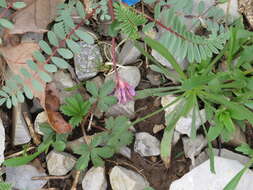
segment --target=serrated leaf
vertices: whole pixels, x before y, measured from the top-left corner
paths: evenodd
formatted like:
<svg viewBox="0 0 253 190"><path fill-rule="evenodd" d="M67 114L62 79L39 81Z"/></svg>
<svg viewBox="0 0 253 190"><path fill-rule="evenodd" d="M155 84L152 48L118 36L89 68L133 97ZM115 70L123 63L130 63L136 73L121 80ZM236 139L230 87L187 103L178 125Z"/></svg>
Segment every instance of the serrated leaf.
<svg viewBox="0 0 253 190"><path fill-rule="evenodd" d="M90 160L90 153L85 154L87 155L83 155L77 160L76 165L75 169L76 168L78 170L83 170L87 168Z"/></svg>
<svg viewBox="0 0 253 190"><path fill-rule="evenodd" d="M91 154L91 160L93 164L95 167L102 166L104 165L104 161L95 153L97 152L92 151Z"/></svg>
<svg viewBox="0 0 253 190"><path fill-rule="evenodd" d="M62 57L66 59L70 59L73 58L73 53L69 50L64 48L61 48L57 49L57 51Z"/></svg>
<svg viewBox="0 0 253 190"><path fill-rule="evenodd" d="M66 42L69 49L75 54L79 54L81 51L81 49L78 43L74 42L73 40L67 39Z"/></svg>
<svg viewBox="0 0 253 190"><path fill-rule="evenodd" d="M96 83L89 81L87 81L86 84L86 88L88 92L92 94L92 96L97 97L98 95L98 91L99 91L96 85Z"/></svg>
<svg viewBox="0 0 253 190"><path fill-rule="evenodd" d="M57 57L53 56L51 59L54 64L61 69L67 69L69 65L64 59Z"/></svg>
<svg viewBox="0 0 253 190"><path fill-rule="evenodd" d="M59 45L58 39L57 38L54 32L50 31L48 31L47 36L49 41L51 45L58 47Z"/></svg>
<svg viewBox="0 0 253 190"><path fill-rule="evenodd" d="M103 97L108 95L112 93L115 87L115 84L113 80L109 80L105 82L99 90L99 96L102 96Z"/></svg>
<svg viewBox="0 0 253 190"><path fill-rule="evenodd" d="M49 47L48 43L43 40L40 40L39 43L40 48L47 54L50 55L52 54L52 50L50 46Z"/></svg>
<svg viewBox="0 0 253 190"><path fill-rule="evenodd" d="M66 147L66 143L63 141L60 140L53 143L53 145L54 149L59 152L65 151L64 150Z"/></svg>
<svg viewBox="0 0 253 190"><path fill-rule="evenodd" d="M11 29L15 26L8 20L3 18L0 18L0 25L1 25L6 28Z"/></svg>
<svg viewBox="0 0 253 190"><path fill-rule="evenodd" d="M112 148L108 147L104 147L100 148L96 148L93 150L97 153L96 154L103 158L109 158L113 156L114 152L114 150Z"/></svg>
<svg viewBox="0 0 253 190"><path fill-rule="evenodd" d="M94 39L93 38L88 32L85 32L81 30L76 30L75 33L79 38L89 44L93 44L94 43Z"/></svg>

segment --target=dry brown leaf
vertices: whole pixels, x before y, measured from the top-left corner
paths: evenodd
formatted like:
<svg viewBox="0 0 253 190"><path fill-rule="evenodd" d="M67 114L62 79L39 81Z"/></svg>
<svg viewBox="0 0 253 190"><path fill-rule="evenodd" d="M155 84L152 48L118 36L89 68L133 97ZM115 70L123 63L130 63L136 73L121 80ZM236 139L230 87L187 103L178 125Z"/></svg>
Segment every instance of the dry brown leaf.
<svg viewBox="0 0 253 190"><path fill-rule="evenodd" d="M46 89L46 98L45 102L46 106L45 109L47 113L49 123L54 130L58 133L61 134L68 133L72 131L72 126L67 122L65 120L61 114L62 113L58 112L60 106L59 93L54 83L48 83Z"/></svg>
<svg viewBox="0 0 253 190"><path fill-rule="evenodd" d="M22 43L18 45L13 47L4 47L0 48L0 51L5 59L9 67L14 74L18 74L21 78L22 77L25 82L26 85L32 90L34 97L38 98L42 107L45 107L45 91L36 91L32 85L30 78L29 80L28 80L21 75L20 74L20 69L23 68L27 69L30 73L32 75L32 79L35 80L39 81L43 87L44 90L46 86L46 83L40 79L37 73L29 68L28 65L25 64L27 60L33 60L32 56L34 51L39 50L39 48L38 44L34 43ZM43 68L43 63L37 63L37 64L39 68Z"/></svg>
<svg viewBox="0 0 253 190"><path fill-rule="evenodd" d="M28 32L33 32L42 33L47 31L47 25L54 20L54 19L56 15L56 8L58 3L64 2L64 0L34 0L32 3L28 4L29 5L25 8L16 12L15 16L13 17L14 27L14 28L10 30L10 34L22 34Z"/></svg>

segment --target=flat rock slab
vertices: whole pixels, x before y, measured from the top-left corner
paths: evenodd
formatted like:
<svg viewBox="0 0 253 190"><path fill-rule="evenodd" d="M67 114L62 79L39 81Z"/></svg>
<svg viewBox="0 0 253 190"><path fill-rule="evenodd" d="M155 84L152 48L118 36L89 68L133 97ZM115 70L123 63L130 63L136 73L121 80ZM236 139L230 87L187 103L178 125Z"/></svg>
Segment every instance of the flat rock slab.
<svg viewBox="0 0 253 190"><path fill-rule="evenodd" d="M244 165L237 161L224 158L220 157L215 157L215 168L216 174L213 174L210 170L210 162L209 160L203 163L186 174L181 178L177 180L172 183L169 190L222 190L230 181L244 166ZM248 190L253 189L253 173L251 170L247 170L247 171L242 177L238 185L235 190Z"/></svg>
<svg viewBox="0 0 253 190"><path fill-rule="evenodd" d="M35 177L42 176L46 176L46 174L44 173L39 172L34 166L30 165L22 165L24 166L14 167L7 167L6 170L6 182L12 184L13 189L14 188L16 188L19 190L37 190L43 188L43 187L47 182L47 180L33 180L30 178Z"/></svg>

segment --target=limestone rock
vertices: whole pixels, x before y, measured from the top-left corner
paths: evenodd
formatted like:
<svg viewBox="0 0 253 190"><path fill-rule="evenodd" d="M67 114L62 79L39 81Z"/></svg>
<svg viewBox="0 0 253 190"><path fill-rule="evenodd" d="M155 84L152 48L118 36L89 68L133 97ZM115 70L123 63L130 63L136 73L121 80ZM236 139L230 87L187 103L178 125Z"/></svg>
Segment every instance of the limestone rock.
<svg viewBox="0 0 253 190"><path fill-rule="evenodd" d="M105 168L101 167L93 167L85 174L84 178L82 182L82 186L83 190L106 190L107 188L107 183L105 175Z"/></svg>
<svg viewBox="0 0 253 190"><path fill-rule="evenodd" d="M3 161L4 161L4 157L5 143L5 132L3 124L1 118L0 121L0 167Z"/></svg>

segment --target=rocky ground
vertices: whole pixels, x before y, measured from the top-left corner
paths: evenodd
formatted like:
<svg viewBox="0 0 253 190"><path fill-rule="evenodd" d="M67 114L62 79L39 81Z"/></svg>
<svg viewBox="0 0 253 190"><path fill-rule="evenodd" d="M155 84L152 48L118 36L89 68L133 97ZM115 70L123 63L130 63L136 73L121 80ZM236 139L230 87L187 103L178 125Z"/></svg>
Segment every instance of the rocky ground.
<svg viewBox="0 0 253 190"><path fill-rule="evenodd" d="M207 152L207 141L204 135L203 129L199 129L196 139L192 140L190 136L193 111L178 121L174 132L170 167L166 168L160 157L160 145L165 125L165 116L173 111L174 106L135 125L131 129L134 133L134 142L129 146L121 148L119 152L110 159L106 159L105 166L95 168L90 164L87 170L81 172L78 181L77 189L90 190L142 190L148 187L158 190L181 190L185 189L190 190L201 190L205 189L216 190L228 183L230 179L240 171L249 160L248 157L234 151L234 147L246 143L253 145L253 133L252 126L248 125L243 133L238 126L232 139L227 144L220 141L214 142L215 163L216 175L211 174L209 167L209 160ZM84 142L82 136L81 128L75 128L68 140L65 152L60 152L50 149L45 153L41 154L29 164L17 167L0 167L0 173L5 181L12 184L14 189L21 190L37 190L41 189L48 190L70 190L76 175L75 165L77 158L73 151L73 147ZM47 114L34 98L10 110L2 106L0 113L0 164L6 159L22 155L24 149L32 154L36 147L36 139L33 135L35 134L40 142L44 135L39 129L39 125L47 121ZM80 42L82 53L74 57L72 68L65 70L60 70L53 74L53 82L59 91L60 103L63 104L66 97L76 94L79 90L65 91L78 84L76 78L80 81L94 81L99 87L105 81L113 78L114 74L111 70L107 70L93 63L98 60L102 63L109 62L110 58L108 59L110 48L105 32L108 28L108 23L100 24L97 29L91 28L83 28L84 31L90 30L94 35L104 39L103 43L88 44L84 42ZM130 41L121 36L121 40L125 40L117 50L120 64L119 71L120 76L137 90L141 90L153 87L160 87L172 81L147 67L146 60ZM90 119L91 125L103 125L108 116L125 116L133 120L144 116L157 110L176 98L170 95L161 98L157 97L150 97L139 100L132 100L125 104L117 104L109 108L105 114L97 110ZM248 5L251 1L239 1L239 8L236 0L231 0L231 16L237 18L242 11L245 20L251 28L253 7ZM242 178L237 190L253 189L253 173L250 169ZM37 42L43 38L43 34L33 33L27 33L20 36L21 43L26 42ZM196 118L196 129L206 122L205 110L200 110L200 116ZM152 50L151 54L161 63L171 69L171 65ZM95 128L91 128L87 135L91 135L99 131ZM156 37L160 31L153 31L152 35ZM89 96L87 93L82 95ZM189 182L193 185L188 186Z"/></svg>

